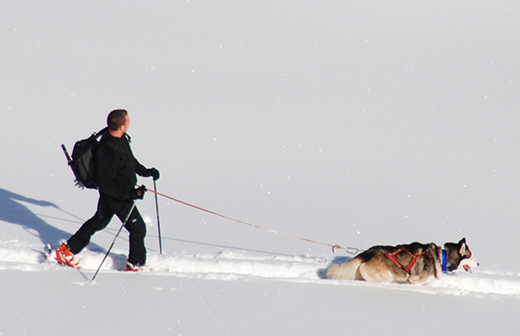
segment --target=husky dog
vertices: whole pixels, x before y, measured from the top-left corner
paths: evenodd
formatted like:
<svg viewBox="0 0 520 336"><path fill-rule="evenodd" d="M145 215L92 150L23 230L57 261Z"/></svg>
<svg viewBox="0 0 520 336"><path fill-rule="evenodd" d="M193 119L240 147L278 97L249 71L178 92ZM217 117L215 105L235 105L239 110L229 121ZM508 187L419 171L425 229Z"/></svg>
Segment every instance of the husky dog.
<svg viewBox="0 0 520 336"><path fill-rule="evenodd" d="M472 254L464 238L457 243L444 243L444 249L434 243L424 244L416 242L407 245L389 246L375 246L363 252L347 262L343 263L330 265L326 271L326 277L330 279L336 279L359 280L373 282L424 284L430 283L440 278L442 273L451 272L462 266L466 271L471 272L471 267L475 267L479 264L472 258Z"/></svg>

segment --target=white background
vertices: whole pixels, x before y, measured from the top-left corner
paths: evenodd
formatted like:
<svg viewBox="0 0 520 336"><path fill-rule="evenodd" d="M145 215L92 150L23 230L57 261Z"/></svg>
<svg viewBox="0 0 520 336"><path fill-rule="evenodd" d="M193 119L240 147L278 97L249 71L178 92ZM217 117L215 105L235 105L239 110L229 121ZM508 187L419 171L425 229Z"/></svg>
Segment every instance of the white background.
<svg viewBox="0 0 520 336"><path fill-rule="evenodd" d="M520 137L518 108L520 43L518 27L519 5L512 1L382 1L375 3L356 1L222 1L26 1L5 3L0 14L0 120L2 167L0 182L0 275L2 303L0 333L4 335L37 335L73 331L78 334L234 335L397 334L498 334L517 330L520 280L518 249L519 183L517 145ZM74 142L104 127L108 111L123 107L130 112L133 152L143 165L160 169L159 191L179 199L248 222L322 242L363 249L380 244L457 241L464 236L482 266L471 274L455 273L437 287L381 286L320 280L317 272L345 251L333 255L329 248L269 233L213 216L160 197L159 202L165 255L159 256L154 197L150 193L137 205L149 224L149 265L158 272L139 275L119 273L127 248L126 231L116 242L113 256L93 285L79 286L92 276L120 224L115 219L107 230L95 235L89 249L83 253L84 273L47 264L40 258L45 244L67 239L95 212L97 192L76 189L60 146L63 142L71 152ZM150 178L139 181L152 189Z"/></svg>

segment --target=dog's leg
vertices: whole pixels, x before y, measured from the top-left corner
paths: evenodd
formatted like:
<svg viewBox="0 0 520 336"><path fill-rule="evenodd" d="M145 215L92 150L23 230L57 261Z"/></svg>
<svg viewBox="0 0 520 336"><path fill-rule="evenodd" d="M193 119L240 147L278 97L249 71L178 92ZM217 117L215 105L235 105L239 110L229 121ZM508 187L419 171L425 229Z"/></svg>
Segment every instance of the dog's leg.
<svg viewBox="0 0 520 336"><path fill-rule="evenodd" d="M377 269L370 265L370 261L362 264L359 268L359 273L362 278L366 281L370 282L383 283L388 283L397 282L392 271L388 269L384 268Z"/></svg>
<svg viewBox="0 0 520 336"><path fill-rule="evenodd" d="M437 277L433 274L427 273L423 273L425 274L418 275L414 275L410 276L409 281L410 285L411 284L432 285L437 279Z"/></svg>
<svg viewBox="0 0 520 336"><path fill-rule="evenodd" d="M357 275L359 266L361 262L359 259L355 258L345 263L339 264L333 264L328 267L326 275L328 279L335 279L356 280L364 280L362 279L358 279Z"/></svg>

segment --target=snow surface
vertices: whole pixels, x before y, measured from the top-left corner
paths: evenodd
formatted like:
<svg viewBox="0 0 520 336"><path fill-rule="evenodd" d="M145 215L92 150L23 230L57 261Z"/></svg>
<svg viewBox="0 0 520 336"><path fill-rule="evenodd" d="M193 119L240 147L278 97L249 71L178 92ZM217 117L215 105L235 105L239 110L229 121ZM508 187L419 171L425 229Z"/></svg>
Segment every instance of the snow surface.
<svg viewBox="0 0 520 336"><path fill-rule="evenodd" d="M359 335L484 335L513 334L520 330L520 258L518 254L520 182L518 94L520 90L519 2L512 1L320 1L304 0L192 1L13 1L4 3L0 15L0 120L2 167L0 190L0 335L319 335L326 334ZM164 254L159 254L154 196L149 194L137 204L148 224L149 271L138 274L122 273L129 244L124 230L94 283L89 282L121 224L114 220L107 229L95 235L88 249L80 254L83 267L79 272L44 260L44 246L69 238L95 211L97 192L77 189L60 147L61 143L72 149L74 142L102 128L109 110L126 107L130 114L133 152L144 165L157 167L162 174L157 190L173 197L246 222L325 243L365 249L373 245L408 243L414 241L442 243L465 238L481 265L470 274L458 270L431 286L383 285L321 279L321 272L336 258L347 260L350 254L237 223L160 197L159 201ZM139 181L151 188L150 178Z"/></svg>

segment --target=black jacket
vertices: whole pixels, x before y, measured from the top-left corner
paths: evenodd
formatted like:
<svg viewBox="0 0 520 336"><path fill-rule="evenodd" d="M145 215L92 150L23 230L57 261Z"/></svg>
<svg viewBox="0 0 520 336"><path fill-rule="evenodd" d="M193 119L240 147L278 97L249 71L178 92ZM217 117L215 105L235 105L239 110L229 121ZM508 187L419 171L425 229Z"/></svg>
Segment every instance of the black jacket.
<svg viewBox="0 0 520 336"><path fill-rule="evenodd" d="M107 195L119 200L131 200L137 181L136 174L143 176L147 176L147 169L142 165L138 161L134 156L130 147L129 138L126 133L120 138L114 137L107 131L101 139L95 153L95 158L97 173L97 183L99 192Z"/></svg>

